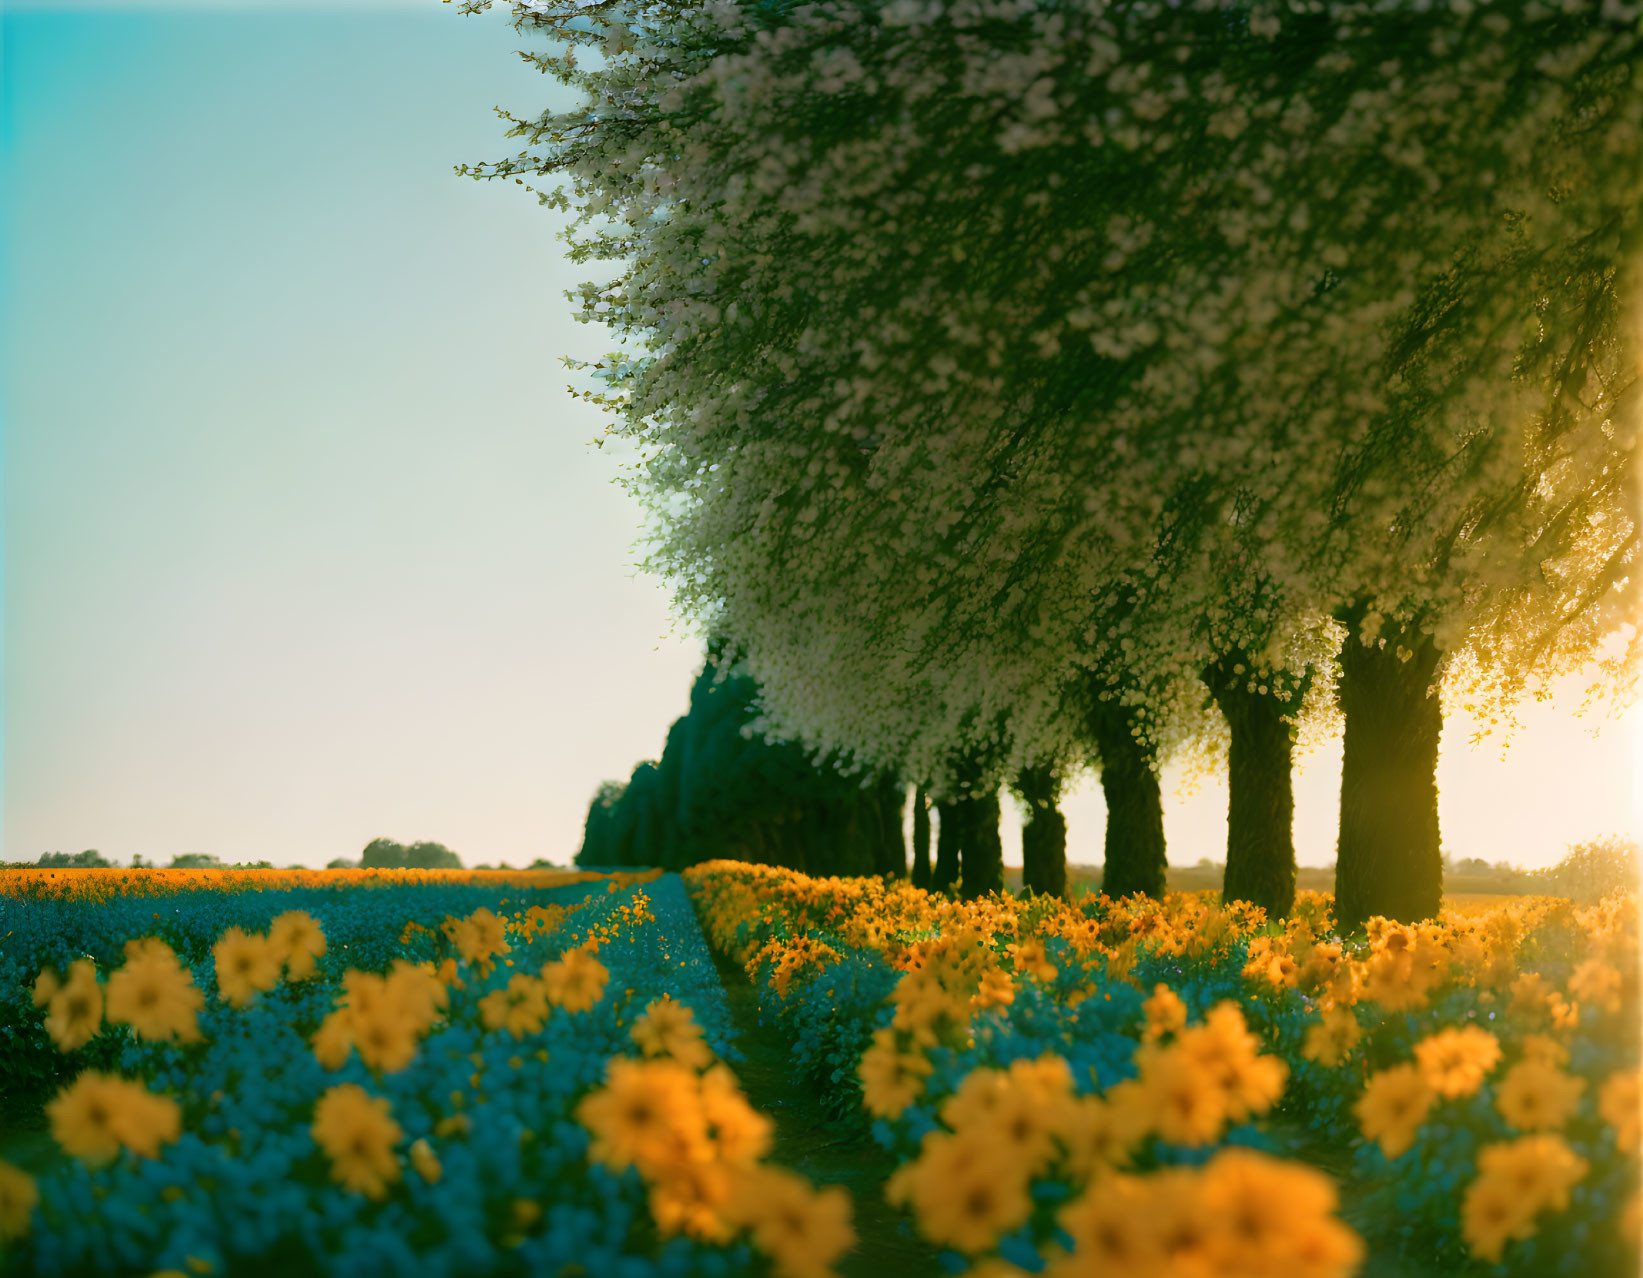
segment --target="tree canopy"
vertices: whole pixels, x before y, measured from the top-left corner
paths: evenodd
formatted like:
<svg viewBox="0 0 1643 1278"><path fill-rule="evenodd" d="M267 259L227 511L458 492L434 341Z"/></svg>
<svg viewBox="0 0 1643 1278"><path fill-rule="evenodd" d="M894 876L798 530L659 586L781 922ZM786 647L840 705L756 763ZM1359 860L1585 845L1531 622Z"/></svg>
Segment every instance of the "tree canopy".
<svg viewBox="0 0 1643 1278"><path fill-rule="evenodd" d="M387 838L376 838L363 849L360 865L366 868L462 868L460 856L440 843L424 841L406 845Z"/></svg>
<svg viewBox="0 0 1643 1278"><path fill-rule="evenodd" d="M1538 680L1576 666L1635 611L1638 270L1643 254L1643 99L1638 15L1619 3L1386 5L1370 0L1180 4L1015 0L666 4L529 0L515 17L560 44L531 59L585 96L575 111L514 122L526 149L476 176L561 175L545 202L575 211L572 255L617 266L579 291L580 318L610 325L628 344L595 366L616 429L642 448L632 480L662 528L652 556L684 608L742 644L770 725L810 746L950 789L961 759L995 783L1025 768L1097 759L1110 771L1128 739L1145 743L1142 767L1207 730L1200 676L1225 658L1246 692L1327 703L1336 679L1394 685L1414 715L1439 680L1484 704L1508 704ZM1626 687L1641 655L1635 630L1610 682ZM1420 766L1437 737L1428 723L1409 750ZM1349 783L1354 808L1380 801Z"/></svg>
<svg viewBox="0 0 1643 1278"><path fill-rule="evenodd" d="M815 874L907 872L901 824L904 789L892 776L842 775L834 766L820 766L797 744L769 740L757 729L758 689L716 642L691 690L689 711L670 726L661 760L639 763L627 784L602 783L590 804L578 865L655 865L674 870L713 858L742 859L782 865Z"/></svg>

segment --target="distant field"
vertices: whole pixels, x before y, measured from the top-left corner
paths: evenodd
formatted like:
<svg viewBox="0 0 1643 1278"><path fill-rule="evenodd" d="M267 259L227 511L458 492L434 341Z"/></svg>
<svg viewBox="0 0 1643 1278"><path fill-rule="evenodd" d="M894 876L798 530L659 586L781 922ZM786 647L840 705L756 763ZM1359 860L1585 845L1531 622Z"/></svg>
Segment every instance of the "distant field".
<svg viewBox="0 0 1643 1278"><path fill-rule="evenodd" d="M1457 874L1446 876L1444 888L1444 902L1451 905L1485 904L1534 892L1533 882L1520 872L1493 875ZM1218 891L1222 884L1223 866L1189 867L1169 866L1166 873L1167 887L1177 891ZM1332 868L1303 866L1298 869L1297 885L1300 889L1332 893L1334 889L1334 872ZM1099 867L1068 865L1068 883L1075 890L1099 891L1103 875ZM1004 870L1005 887L1011 891L1019 891L1022 885L1022 867L1005 865Z"/></svg>

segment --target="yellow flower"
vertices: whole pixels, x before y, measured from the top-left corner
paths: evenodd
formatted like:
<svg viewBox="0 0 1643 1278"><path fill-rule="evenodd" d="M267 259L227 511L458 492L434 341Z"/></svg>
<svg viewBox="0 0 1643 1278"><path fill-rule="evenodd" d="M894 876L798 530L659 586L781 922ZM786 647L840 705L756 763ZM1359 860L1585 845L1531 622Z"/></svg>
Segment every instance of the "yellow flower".
<svg viewBox="0 0 1643 1278"><path fill-rule="evenodd" d="M310 1041L317 1060L327 1070L338 1070L344 1064L353 1047L351 1019L347 1008L339 1008L328 1014L323 1020Z"/></svg>
<svg viewBox="0 0 1643 1278"><path fill-rule="evenodd" d="M515 973L505 988L492 991L479 1001L482 1021L489 1030L505 1029L516 1039L541 1030L549 1013L547 985L542 978L525 973Z"/></svg>
<svg viewBox="0 0 1643 1278"><path fill-rule="evenodd" d="M383 1073L394 1073L406 1068L415 1057L418 1045L417 1026L400 1008L385 998L364 1010L350 1009L349 1024L350 1037L362 1060L371 1069Z"/></svg>
<svg viewBox="0 0 1643 1278"><path fill-rule="evenodd" d="M1121 1174L1098 1176L1081 1196L1059 1212L1059 1223L1074 1242L1074 1254L1063 1264L1050 1267L1051 1278L1082 1278L1086 1275L1154 1275L1162 1273L1163 1258L1162 1241L1146 1208L1145 1188L1137 1178Z"/></svg>
<svg viewBox="0 0 1643 1278"><path fill-rule="evenodd" d="M1206 1249L1216 1274L1281 1274L1288 1278L1342 1278L1356 1271L1363 1257L1363 1245L1355 1233L1332 1217L1338 1196L1330 1179L1316 1169L1244 1149L1232 1148L1219 1151L1204 1168L1201 1197L1207 1231Z"/></svg>
<svg viewBox="0 0 1643 1278"><path fill-rule="evenodd" d="M1415 1064L1405 1063L1380 1072L1371 1077L1355 1107L1365 1139L1377 1140L1387 1159L1396 1158L1408 1149L1437 1096Z"/></svg>
<svg viewBox="0 0 1643 1278"><path fill-rule="evenodd" d="M712 1061L712 1052L703 1040L701 1028L695 1024L691 1009L664 996L649 1003L645 1011L630 1028L630 1035L647 1057L669 1056L690 1068L702 1069Z"/></svg>
<svg viewBox="0 0 1643 1278"><path fill-rule="evenodd" d="M1475 1026L1444 1029L1417 1043L1414 1050L1421 1074L1433 1091L1440 1096L1452 1099L1471 1095L1477 1091L1486 1075L1500 1059L1501 1049L1495 1036Z"/></svg>
<svg viewBox="0 0 1643 1278"><path fill-rule="evenodd" d="M553 1005L574 1013L589 1010L603 997L609 976L608 970L584 948L566 952L560 961L546 963L540 972L546 984L548 999Z"/></svg>
<svg viewBox="0 0 1643 1278"><path fill-rule="evenodd" d="M1537 972L1526 972L1517 976L1510 985L1511 1000L1510 1011L1515 1016L1533 1020L1538 1019L1546 1012L1555 987Z"/></svg>
<svg viewBox="0 0 1643 1278"><path fill-rule="evenodd" d="M1590 1165L1574 1153L1563 1139L1557 1135L1539 1134L1484 1146L1478 1154L1478 1168L1482 1175L1504 1180L1536 1211L1544 1209L1565 1210L1568 1205L1570 1188L1584 1177Z"/></svg>
<svg viewBox="0 0 1643 1278"><path fill-rule="evenodd" d="M1047 957L1044 941L1038 937L1009 948L1017 970L1027 974L1046 984L1054 980L1058 973L1058 969Z"/></svg>
<svg viewBox="0 0 1643 1278"><path fill-rule="evenodd" d="M728 1241L733 1232L724 1214L731 1209L734 1191L732 1169L719 1163L686 1161L655 1168L649 1198L651 1216L662 1235L682 1233L702 1241L720 1243Z"/></svg>
<svg viewBox="0 0 1643 1278"><path fill-rule="evenodd" d="M1136 1053L1143 1098L1153 1129L1161 1139L1171 1144L1186 1146L1205 1146L1217 1138L1227 1118L1226 1098L1214 1077L1196 1058L1177 1046L1165 1049L1143 1046Z"/></svg>
<svg viewBox="0 0 1643 1278"><path fill-rule="evenodd" d="M1511 1126L1526 1131L1561 1129L1572 1115L1585 1086L1585 1081L1566 1074L1555 1065L1543 1060L1525 1060L1510 1068L1496 1089L1496 1108Z"/></svg>
<svg viewBox="0 0 1643 1278"><path fill-rule="evenodd" d="M197 1017L204 1004L204 995L169 947L155 937L126 943L127 962L108 978L106 1015L111 1022L130 1024L140 1038L188 1043L200 1041Z"/></svg>
<svg viewBox="0 0 1643 1278"><path fill-rule="evenodd" d="M1524 1037L1520 1045L1523 1059L1527 1061L1541 1061L1559 1067L1567 1066L1570 1060L1568 1049L1556 1040L1546 1035L1538 1034L1531 1034Z"/></svg>
<svg viewBox="0 0 1643 1278"><path fill-rule="evenodd" d="M180 1132L180 1112L174 1100L149 1092L142 1084L96 1071L85 1071L45 1106L54 1138L65 1152L93 1165L108 1162L124 1147L149 1158L157 1157L160 1145L176 1140Z"/></svg>
<svg viewBox="0 0 1643 1278"><path fill-rule="evenodd" d="M999 1006L1006 1006L1014 1002L1015 994L1015 983L1007 973L997 969L991 969L984 974L974 998L976 1006L983 1009Z"/></svg>
<svg viewBox="0 0 1643 1278"><path fill-rule="evenodd" d="M52 998L61 987L61 978L55 970L46 967L38 973L32 989L33 1004L37 1007L47 1007Z"/></svg>
<svg viewBox="0 0 1643 1278"><path fill-rule="evenodd" d="M409 1157L413 1168L426 1183L437 1184L442 1174L442 1164L429 1145L426 1139L420 1138L410 1146Z"/></svg>
<svg viewBox="0 0 1643 1278"><path fill-rule="evenodd" d="M710 1069L700 1080L700 1098L703 1117L711 1129L714 1146L719 1159L728 1164L751 1164L768 1153L773 1137L773 1123L748 1104L732 1072L721 1063Z"/></svg>
<svg viewBox="0 0 1643 1278"><path fill-rule="evenodd" d="M863 1053L858 1068L862 1086L864 1107L874 1116L898 1118L924 1090L924 1081L933 1070L933 1065L923 1053L918 1051L903 1052L897 1047L895 1030L889 1026L875 1030L872 1045Z"/></svg>
<svg viewBox="0 0 1643 1278"><path fill-rule="evenodd" d="M1098 1096L1080 1096L1065 1111L1056 1135L1065 1153L1066 1166L1079 1179L1089 1179L1100 1173L1128 1162L1130 1150L1145 1136L1147 1120L1138 1105L1117 1106Z"/></svg>
<svg viewBox="0 0 1643 1278"><path fill-rule="evenodd" d="M991 1248L1002 1234L1020 1226L1032 1212L1024 1168L1000 1165L1000 1151L992 1138L968 1132L953 1135L939 1132L926 1136L918 1158L899 1187L912 1206L922 1234L931 1241L970 1254Z"/></svg>
<svg viewBox="0 0 1643 1278"><path fill-rule="evenodd" d="M103 1018L104 1000L102 990L97 981L95 964L90 959L81 959L71 965L68 980L56 987L49 997L45 1027L59 1050L65 1052L75 1050L97 1034Z"/></svg>
<svg viewBox="0 0 1643 1278"><path fill-rule="evenodd" d="M1181 999L1171 991L1166 984L1160 983L1155 986L1154 994L1143 1003L1143 1010L1146 1016L1145 1041L1149 1041L1180 1030L1186 1025L1187 1009Z"/></svg>
<svg viewBox="0 0 1643 1278"><path fill-rule="evenodd" d="M1472 1253L1481 1259L1493 1263L1499 1262L1506 1243L1512 1239L1526 1239L1534 1233L1534 1209L1504 1179L1481 1177L1469 1184L1462 1199L1462 1235Z"/></svg>
<svg viewBox="0 0 1643 1278"><path fill-rule="evenodd" d="M317 974L316 960L326 953L327 945L323 932L318 922L305 912L292 909L273 918L268 931L269 943L279 960L285 967L287 979L294 981L305 980Z"/></svg>
<svg viewBox="0 0 1643 1278"><path fill-rule="evenodd" d="M1643 1097L1640 1093L1640 1072L1634 1069L1614 1072L1603 1084L1599 1093L1599 1113L1603 1120L1616 1130L1616 1148L1624 1153L1638 1148L1643 1127Z"/></svg>
<svg viewBox="0 0 1643 1278"><path fill-rule="evenodd" d="M483 973L490 973L493 956L512 952L506 941L506 922L487 908L481 907L463 919L446 918L442 926L463 959L473 964Z"/></svg>
<svg viewBox="0 0 1643 1278"><path fill-rule="evenodd" d="M1559 1136L1537 1135L1485 1146L1478 1155L1478 1177L1468 1186L1462 1204L1462 1234L1473 1253L1487 1261L1499 1261L1507 1240L1528 1238L1535 1232L1535 1217L1541 1210L1566 1210L1571 1187L1585 1176L1588 1166Z"/></svg>
<svg viewBox="0 0 1643 1278"><path fill-rule="evenodd" d="M329 1088L316 1103L310 1134L330 1159L332 1178L347 1188L378 1200L386 1196L387 1186L399 1180L400 1171L392 1149L404 1133L392 1116L387 1098L373 1097L356 1084L346 1083Z"/></svg>
<svg viewBox="0 0 1643 1278"><path fill-rule="evenodd" d="M1182 1031L1174 1046L1201 1067L1221 1092L1227 1118L1236 1123L1270 1108L1281 1093L1287 1077L1287 1065L1278 1057L1259 1055L1259 1042L1248 1030L1240 1009L1233 1003L1223 1001L1207 1013L1202 1024Z"/></svg>
<svg viewBox="0 0 1643 1278"><path fill-rule="evenodd" d="M671 1060L640 1062L617 1057L608 1064L606 1086L585 1096L576 1109L576 1118L594 1137L588 1156L617 1172L637 1163L642 1172L684 1160L709 1147L705 1119L701 1112L695 1074Z"/></svg>
<svg viewBox="0 0 1643 1278"><path fill-rule="evenodd" d="M271 990L280 980L281 961L265 935L247 933L238 927L229 927L212 947L218 987L222 998L232 1006L242 1007L249 1003L256 993Z"/></svg>
<svg viewBox="0 0 1643 1278"><path fill-rule="evenodd" d="M33 1177L4 1160L0 1160L0 1239L19 1238L28 1231L31 1214L38 1200L38 1192Z"/></svg>
<svg viewBox="0 0 1643 1278"><path fill-rule="evenodd" d="M1305 1039L1302 1052L1307 1059L1329 1068L1338 1066L1361 1038L1362 1030L1351 1007L1336 1006L1325 1012L1320 1022L1309 1027Z"/></svg>
<svg viewBox="0 0 1643 1278"><path fill-rule="evenodd" d="M777 1274L785 1278L819 1278L831 1274L834 1263L854 1246L857 1237L851 1223L851 1203L847 1191L837 1185L816 1192L801 1176L781 1169L761 1166L746 1176L739 1187L735 1215L751 1229L753 1243L773 1261Z"/></svg>
<svg viewBox="0 0 1643 1278"><path fill-rule="evenodd" d="M1584 961L1577 966L1568 983L1568 990L1578 1002L1597 1005L1610 1015L1619 1012L1621 1005L1622 976L1617 968L1594 957Z"/></svg>

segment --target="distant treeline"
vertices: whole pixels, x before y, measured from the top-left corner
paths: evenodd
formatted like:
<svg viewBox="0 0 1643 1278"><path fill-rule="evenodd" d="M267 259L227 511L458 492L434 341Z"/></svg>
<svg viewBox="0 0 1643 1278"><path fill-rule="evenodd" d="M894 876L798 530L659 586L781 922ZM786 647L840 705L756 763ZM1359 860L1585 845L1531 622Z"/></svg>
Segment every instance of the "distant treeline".
<svg viewBox="0 0 1643 1278"><path fill-rule="evenodd" d="M833 767L815 765L798 744L767 744L760 734L743 732L757 714L755 683L735 672L719 680L723 648L715 644L691 691L688 712L671 725L660 761L639 763L627 782L604 782L589 807L578 866L657 866L675 870L707 859L726 858L774 864L817 875L907 873L902 823L906 788L894 777L843 776Z"/></svg>

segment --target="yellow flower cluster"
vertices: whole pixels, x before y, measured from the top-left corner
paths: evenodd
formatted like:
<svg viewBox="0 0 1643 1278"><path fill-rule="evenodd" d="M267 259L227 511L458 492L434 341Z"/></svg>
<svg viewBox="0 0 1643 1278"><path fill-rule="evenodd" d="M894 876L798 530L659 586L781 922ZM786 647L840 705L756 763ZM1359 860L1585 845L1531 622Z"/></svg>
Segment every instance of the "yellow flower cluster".
<svg viewBox="0 0 1643 1278"><path fill-rule="evenodd" d="M1399 1157L1413 1145L1418 1129L1425 1120L1437 1096L1417 1065L1405 1063L1378 1072L1371 1077L1355 1108L1364 1138L1377 1141L1388 1159Z"/></svg>
<svg viewBox="0 0 1643 1278"><path fill-rule="evenodd" d="M1599 1113L1605 1122L1615 1129L1617 1147L1622 1153L1638 1149L1643 1128L1643 1090L1640 1086L1640 1075L1638 1069L1617 1071L1604 1082L1599 1094Z"/></svg>
<svg viewBox="0 0 1643 1278"><path fill-rule="evenodd" d="M652 1217L664 1234L683 1233L702 1241L723 1242L745 1228L784 1278L823 1278L854 1242L848 1194L839 1187L816 1191L800 1176L759 1162L771 1147L771 1122L751 1108L730 1069L718 1063L701 1072L669 1053L644 1060L615 1057L608 1064L605 1085L580 1101L576 1116L593 1136L589 1157L617 1172L635 1166L648 1184ZM661 1045L661 1036L678 1037L678 1008L649 1023L635 1037Z"/></svg>
<svg viewBox="0 0 1643 1278"><path fill-rule="evenodd" d="M400 1168L393 1149L404 1133L391 1114L388 1099L372 1096L357 1084L345 1083L329 1088L317 1101L310 1130L312 1137L329 1158L332 1178L349 1189L380 1201L386 1195L388 1186L400 1180ZM417 1170L427 1178L426 1158L431 1156L430 1150Z"/></svg>
<svg viewBox="0 0 1643 1278"><path fill-rule="evenodd" d="M648 1003L645 1012L630 1026L630 1036L647 1058L666 1057L692 1069L704 1069L711 1061L712 1055L690 1008L673 1000L669 994Z"/></svg>
<svg viewBox="0 0 1643 1278"><path fill-rule="evenodd" d="M265 933L249 933L238 927L228 927L212 947L218 987L221 997L235 1008L247 1005L258 993L271 991L283 976L292 981L308 979L317 973L316 960L326 952L325 938L318 922L302 911L289 911L275 918Z"/></svg>
<svg viewBox="0 0 1643 1278"><path fill-rule="evenodd" d="M1529 1238L1535 1231L1535 1218L1546 1210L1562 1211L1568 1207L1570 1190L1588 1171L1588 1163L1573 1152L1561 1137L1542 1133L1484 1147L1478 1155L1478 1176L1467 1188L1462 1205L1462 1233L1472 1253L1484 1260L1497 1263L1508 1240Z"/></svg>
<svg viewBox="0 0 1643 1278"><path fill-rule="evenodd" d="M94 868L48 869L36 867L0 868L0 897L108 900L138 896L160 896L199 890L226 892L304 889L352 889L430 883L453 883L537 889L607 879L620 885L654 880L660 871L607 875L586 871L546 870L496 871L445 869L228 869Z"/></svg>
<svg viewBox="0 0 1643 1278"><path fill-rule="evenodd" d="M769 964L771 986L783 997L795 976L838 962L837 950L814 933L824 930L850 947L875 952L899 971L914 972L926 966L935 954L950 954L957 936L973 954L966 960L964 997L978 1007L1008 1005L1023 979L1051 982L1061 974L1047 954L1050 941L1065 941L1071 959L1089 978L1076 989L1071 1003L1095 991L1094 979L1124 980L1145 947L1153 954L1197 958L1221 952L1265 923L1260 909L1241 904L1225 909L1200 895L1176 893L1161 902L1138 898L1106 903L1100 920L1088 916L1072 902L1040 897L1028 902L1000 895L957 901L913 887L905 881L864 878L813 878L779 867L722 861L701 864L686 871L687 883L703 905L701 917L711 942L753 973ZM1327 927L1327 898L1304 893L1295 926L1304 930Z"/></svg>
<svg viewBox="0 0 1643 1278"><path fill-rule="evenodd" d="M1084 1194L1061 1211L1060 1223L1074 1242L1071 1254L1054 1257L1045 1271L1047 1278L1250 1278L1277 1274L1287 1278L1345 1278L1356 1271L1365 1254L1361 1239L1334 1215L1338 1196L1330 1179L1312 1168L1245 1149L1231 1148L1217 1152L1202 1168L1171 1168L1146 1176L1111 1174L1096 1177Z"/></svg>
<svg viewBox="0 0 1643 1278"><path fill-rule="evenodd" d="M1180 1000L1162 985L1148 1002L1149 1023L1157 1030L1138 1052L1139 1077L1112 1086L1104 1096L1077 1096L1066 1061L1053 1053L1000 1070L973 1069L938 1111L945 1128L926 1135L917 1157L896 1171L886 1189L892 1202L912 1210L926 1238L970 1255L987 1250L1030 1218L1033 1179L1056 1173L1076 1183L1096 1182L1082 1209L1095 1209L1134 1149L1150 1134L1177 1145L1202 1146L1216 1141L1226 1126L1268 1111L1281 1092L1288 1072L1282 1060L1261 1054L1236 1005L1222 1002L1199 1024L1188 1027ZM875 1113L897 1113L919 1093L930 1070L914 1036L912 1046L898 1045L894 1027L881 1030L862 1062L863 1088ZM1087 1268L1082 1247L1067 1273L1101 1272Z"/></svg>
<svg viewBox="0 0 1643 1278"><path fill-rule="evenodd" d="M88 958L72 963L66 982L53 969L44 969L38 974L33 989L34 1005L47 1008L45 1028L60 1051L73 1051L94 1037L101 1027L104 1008L103 991L97 980L95 963Z"/></svg>
<svg viewBox="0 0 1643 1278"><path fill-rule="evenodd" d="M45 1027L58 1049L65 1052L75 1050L97 1034L104 1019L113 1024L128 1024L140 1038L191 1044L200 1041L196 1018L204 1003L204 995L170 947L156 937L127 940L124 949L126 962L108 978L106 992L98 981L95 963L88 958L73 962L66 980L49 967L38 974L32 991L35 1005L47 1008Z"/></svg>
<svg viewBox="0 0 1643 1278"><path fill-rule="evenodd" d="M1267 1112L1280 1096L1288 1075L1288 1066L1278 1057L1260 1054L1258 1041L1247 1029L1241 1010L1231 1002L1222 1002L1207 1013L1202 1024L1182 1029L1170 1044L1144 1043L1135 1054L1140 1077L1115 1085L1107 1094L1109 1101L1146 1117L1146 1129L1172 1145L1199 1146L1214 1142L1227 1123L1237 1123Z"/></svg>
<svg viewBox="0 0 1643 1278"><path fill-rule="evenodd" d="M1078 1156L1073 1141L1080 1128L1071 1075L1064 1059L1049 1054L1036 1061L1017 1061L1007 1070L973 1069L957 1091L943 1102L940 1115L949 1130L928 1133L917 1158L900 1166L885 1187L891 1204L912 1209L922 1233L934 1243L971 1254L991 1249L1002 1235L1019 1227L1031 1214L1030 1182L1059 1160Z"/></svg>
<svg viewBox="0 0 1643 1278"><path fill-rule="evenodd" d="M608 984L609 972L594 956L591 948L579 948L565 953L560 960L546 963L540 971L549 1003L572 1013L588 1010L600 1001Z"/></svg>
<svg viewBox="0 0 1643 1278"><path fill-rule="evenodd" d="M834 948L811 936L801 935L796 937L772 938L750 955L744 965L750 977L756 978L759 969L766 963L771 964L767 981L768 987L784 998L794 977L813 967L820 969L839 961L840 955Z"/></svg>
<svg viewBox="0 0 1643 1278"><path fill-rule="evenodd" d="M1437 1095L1450 1100L1476 1094L1486 1076L1500 1060L1501 1052L1498 1038L1477 1026L1444 1029L1414 1045L1414 1052L1422 1077Z"/></svg>
<svg viewBox="0 0 1643 1278"><path fill-rule="evenodd" d="M474 966L481 975L488 975L494 966L493 958L512 952L506 939L507 922L486 907L480 907L465 918L446 917L441 926L443 933L464 961Z"/></svg>
<svg viewBox="0 0 1643 1278"><path fill-rule="evenodd" d="M317 1060L328 1070L340 1069L352 1051L357 1049L363 1062L377 1072L390 1073L404 1069L414 1058L421 1040L432 1029L448 1004L448 987L430 963L414 964L399 958L384 976L351 969L345 973L335 1007L323 1020L310 1041Z"/></svg>
<svg viewBox="0 0 1643 1278"><path fill-rule="evenodd" d="M110 1161L124 1148L150 1158L157 1157L160 1146L177 1139L180 1133L180 1110L172 1099L152 1093L140 1083L90 1069L82 1073L45 1106L53 1137L65 1152L93 1165Z"/></svg>

